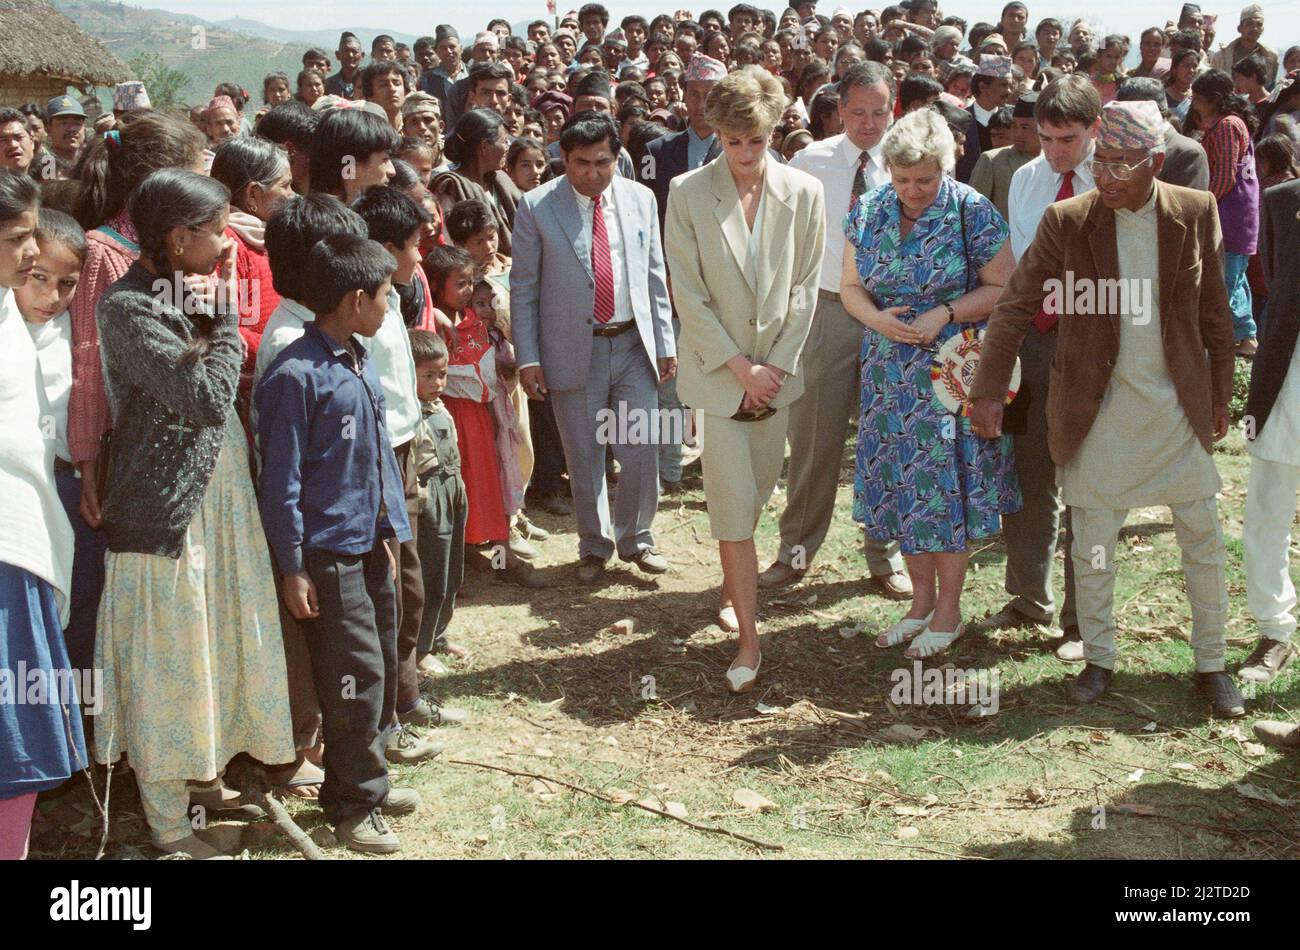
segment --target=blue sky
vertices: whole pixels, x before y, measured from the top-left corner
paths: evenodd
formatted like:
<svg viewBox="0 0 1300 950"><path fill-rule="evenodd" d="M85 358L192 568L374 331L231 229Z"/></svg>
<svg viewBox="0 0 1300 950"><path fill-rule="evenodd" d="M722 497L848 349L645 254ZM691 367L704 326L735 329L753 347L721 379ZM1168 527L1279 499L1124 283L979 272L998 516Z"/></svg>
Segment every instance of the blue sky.
<svg viewBox="0 0 1300 950"><path fill-rule="evenodd" d="M297 29L308 23L314 28L341 28L358 25L416 33L431 32L435 23L450 22L462 33L482 29L489 18L501 16L515 23L536 18L547 18L545 0L488 0L478 3L439 3L435 9L425 0L397 0L361 5L340 0L286 0L272 4L262 0L223 0L218 7L209 0L159 0L157 7L214 20L240 15L286 29ZM1142 29L1176 17L1182 0L1155 3L1144 0L1091 0L1061 4L1041 4L1028 0L1031 22L1049 14L1065 21L1084 15L1102 32L1126 33L1136 39ZM1287 46L1300 44L1300 0L1265 0L1265 43L1282 52ZM614 21L633 11L648 15L684 7L697 13L712 6L724 10L731 4L683 3L679 0L659 0L655 2L606 2ZM1201 0L1202 9L1219 14L1220 26L1216 42L1226 42L1236 36L1235 28L1243 4L1238 0ZM949 0L943 8L971 20L996 18L1003 0ZM825 13L840 5L840 0L818 0ZM578 1L560 1L559 12L577 8ZM865 5L860 1L843 4L856 11ZM778 4L760 4L775 9ZM870 6L884 6L882 0Z"/></svg>

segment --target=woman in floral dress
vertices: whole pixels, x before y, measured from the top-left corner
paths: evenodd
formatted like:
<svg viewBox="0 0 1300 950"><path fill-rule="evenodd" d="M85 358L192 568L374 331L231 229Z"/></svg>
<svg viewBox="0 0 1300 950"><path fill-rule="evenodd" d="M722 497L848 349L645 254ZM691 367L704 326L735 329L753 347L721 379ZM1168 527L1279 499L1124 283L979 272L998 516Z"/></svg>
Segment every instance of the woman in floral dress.
<svg viewBox="0 0 1300 950"><path fill-rule="evenodd" d="M1021 502L1008 436L989 442L973 435L967 417L949 412L936 397L930 380L935 350L964 330L980 331L1014 267L1006 223L987 199L951 178L955 144L940 116L922 109L897 122L885 138L883 154L892 181L863 195L845 218L846 246L841 294L847 312L866 326L861 349L861 406L854 493L854 516L872 539L899 541L914 588L913 605L903 619L878 637L877 646L888 647L916 638L906 655L927 657L946 649L962 632L959 602L971 545L1000 531L1000 515L1018 510Z"/></svg>

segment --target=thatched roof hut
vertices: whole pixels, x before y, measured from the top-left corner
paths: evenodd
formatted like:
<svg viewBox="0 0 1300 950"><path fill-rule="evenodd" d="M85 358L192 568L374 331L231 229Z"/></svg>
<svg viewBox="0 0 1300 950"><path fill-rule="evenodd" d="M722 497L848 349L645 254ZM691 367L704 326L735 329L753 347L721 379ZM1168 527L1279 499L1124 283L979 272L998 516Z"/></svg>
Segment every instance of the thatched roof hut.
<svg viewBox="0 0 1300 950"><path fill-rule="evenodd" d="M57 10L46 0L0 0L0 104L12 105L31 100L43 104L47 99L65 92L69 85L85 91L89 86L108 86L130 78L130 68L95 39L78 28L72 20Z"/></svg>

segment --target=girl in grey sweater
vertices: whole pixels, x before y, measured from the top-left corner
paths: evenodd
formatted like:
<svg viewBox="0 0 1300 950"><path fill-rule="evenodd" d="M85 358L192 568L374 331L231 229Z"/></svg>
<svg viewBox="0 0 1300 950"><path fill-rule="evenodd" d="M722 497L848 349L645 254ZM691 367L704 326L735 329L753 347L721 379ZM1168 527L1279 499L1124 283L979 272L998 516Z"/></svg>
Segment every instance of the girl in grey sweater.
<svg viewBox="0 0 1300 950"><path fill-rule="evenodd" d="M104 704L95 729L96 756L105 763L129 754L154 842L161 850L208 858L222 855L193 834L188 808L196 804L215 811L236 797L218 781L228 759L243 751L270 765L294 759L277 597L249 469L246 440L233 408L244 349L237 329L234 245L226 234L229 194L224 185L193 172L171 169L153 173L133 192L128 206L139 235L141 258L101 298L96 313L109 403L115 421L102 514L109 541L95 661L104 674ZM209 784L199 791L186 785L195 780Z"/></svg>

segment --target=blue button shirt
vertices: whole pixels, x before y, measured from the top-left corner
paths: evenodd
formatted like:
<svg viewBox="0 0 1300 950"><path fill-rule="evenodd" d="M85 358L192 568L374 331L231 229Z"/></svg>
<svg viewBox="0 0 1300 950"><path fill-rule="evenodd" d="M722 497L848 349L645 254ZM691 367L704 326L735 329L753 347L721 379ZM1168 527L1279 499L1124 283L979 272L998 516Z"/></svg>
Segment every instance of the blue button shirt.
<svg viewBox="0 0 1300 950"><path fill-rule="evenodd" d="M373 363L355 337L351 340L358 354L357 370L349 353L312 323L306 325L303 336L286 347L269 366L254 394L257 411L257 432L262 458L259 505L264 530L281 571L287 574L302 572L306 550L323 550L344 555L367 553L383 538L395 536L401 542L412 539L403 492L403 480L385 428L383 395Z"/></svg>
<svg viewBox="0 0 1300 950"><path fill-rule="evenodd" d="M702 138L698 136L693 128L687 125L687 140L688 170L693 170L698 168L703 164L716 140L716 133L711 134L707 137Z"/></svg>

